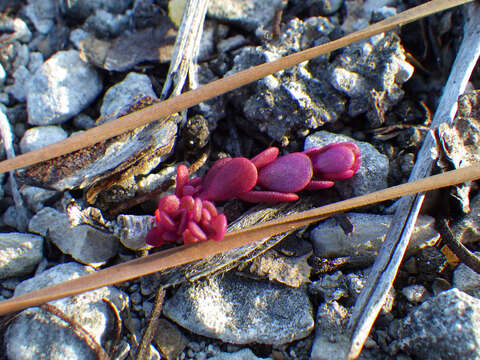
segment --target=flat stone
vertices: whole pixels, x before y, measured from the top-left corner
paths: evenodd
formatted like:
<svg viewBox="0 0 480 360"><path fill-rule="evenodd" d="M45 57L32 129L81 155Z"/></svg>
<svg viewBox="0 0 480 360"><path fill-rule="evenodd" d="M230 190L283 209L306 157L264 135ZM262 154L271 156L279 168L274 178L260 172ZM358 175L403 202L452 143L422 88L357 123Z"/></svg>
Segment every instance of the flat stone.
<svg viewBox="0 0 480 360"><path fill-rule="evenodd" d="M147 75L131 72L120 82L108 89L104 97L100 111L102 116L114 115L125 110L126 107L132 104L139 95L147 95L156 98L156 94L153 90L151 81Z"/></svg>
<svg viewBox="0 0 480 360"><path fill-rule="evenodd" d="M43 259L43 238L40 236L32 234L18 233L0 233L0 279L23 275L31 273L35 268L38 263Z"/></svg>
<svg viewBox="0 0 480 360"><path fill-rule="evenodd" d="M315 251L316 256L330 258L345 256L351 256L376 255L386 236L387 232L394 217L393 215L381 215L362 213L346 213L346 215L354 226L354 230L349 234L345 234L344 230L337 223L335 219L331 218L322 222L311 231L311 235ZM435 219L426 215L420 215L418 219L407 250L410 255L421 248L433 244L438 240L439 236L438 232L434 228Z"/></svg>
<svg viewBox="0 0 480 360"><path fill-rule="evenodd" d="M5 335L6 353L8 359L58 359L83 360L98 359L97 355L86 343L84 339L73 331L71 325L61 319L53 313L36 307L21 312L9 325ZM103 299L108 299L120 313L127 304L127 298L123 293L114 287L108 286L78 295L50 302L49 305L61 312L67 318L73 321L90 334L97 343L103 345L103 341L112 337L115 320L111 308ZM94 269L71 262L55 266L19 284L15 290L15 296L19 295L92 273Z"/></svg>
<svg viewBox="0 0 480 360"><path fill-rule="evenodd" d="M478 359L480 355L480 301L455 288L444 292L426 301L409 313L401 322L397 330L391 333L397 340L392 344L415 358L428 360L449 359Z"/></svg>
<svg viewBox="0 0 480 360"><path fill-rule="evenodd" d="M35 150L56 142L63 140L68 137L68 133L59 126L48 125L50 126L43 126L33 127L27 130L20 141L20 149L22 153L24 153Z"/></svg>
<svg viewBox="0 0 480 360"><path fill-rule="evenodd" d="M28 122L33 125L47 125L63 123L79 113L89 105L98 95L101 92L103 85L100 74L90 65L82 61L79 56L79 52L75 50L70 50L66 51L59 51L42 64L32 77L28 85L26 94L28 115Z"/></svg>
<svg viewBox="0 0 480 360"><path fill-rule="evenodd" d="M212 277L189 284L182 285L173 297L165 302L163 311L166 316L188 330L200 335L215 338L229 343L240 344L259 343L277 345L288 343L306 337L313 329L312 307L304 290L237 277L231 274L216 277Z"/></svg>
<svg viewBox="0 0 480 360"><path fill-rule="evenodd" d="M45 207L38 212L30 221L28 227L30 232L40 234L49 238L63 253L71 255L75 259L84 264L91 264L95 266L101 265L117 254L119 244L117 239L111 234L102 232L88 225L81 225L72 227L66 214L49 207Z"/></svg>
<svg viewBox="0 0 480 360"><path fill-rule="evenodd" d="M387 157L379 152L370 144L366 142L357 141L349 137L343 135L335 134L325 131L318 131L306 138L304 146L304 150L314 147L322 147L331 143L348 141L353 142L360 148L361 154L361 165L359 169L352 178L342 181L336 181L335 186L344 198L348 198L362 195L386 188L388 186L387 179L389 168L389 162Z"/></svg>

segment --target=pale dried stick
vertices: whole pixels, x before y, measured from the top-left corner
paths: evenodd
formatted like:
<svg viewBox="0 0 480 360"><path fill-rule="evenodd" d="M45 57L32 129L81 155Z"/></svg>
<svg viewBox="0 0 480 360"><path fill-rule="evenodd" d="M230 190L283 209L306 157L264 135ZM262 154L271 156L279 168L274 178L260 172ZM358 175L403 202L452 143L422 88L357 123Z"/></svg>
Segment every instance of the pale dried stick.
<svg viewBox="0 0 480 360"><path fill-rule="evenodd" d="M349 329L351 333L350 348L347 358L354 359L358 357L365 342L392 285L415 226L416 220L423 202L424 193L404 197L399 202L394 218L378 256L371 270L365 287L356 301L349 323ZM457 99L464 92L471 74L480 54L480 6L473 4L465 10L466 20L464 28L464 36L459 50L430 128L434 129L443 123L452 124L457 110ZM424 143L417 156L417 160L411 174L409 181L414 181L425 177L429 175L437 155L435 154L436 146L434 137L431 131L426 137Z"/></svg>
<svg viewBox="0 0 480 360"><path fill-rule="evenodd" d="M203 31L203 26L208 5L208 0L187 0L180 27L174 48L172 58L165 83L160 98L163 100L169 97L180 96L187 76L196 76L191 74L192 68L192 64L196 62L196 58L198 55L201 38Z"/></svg>
<svg viewBox="0 0 480 360"><path fill-rule="evenodd" d="M11 159L0 162L0 173L17 169L66 154L94 144L178 112L279 71L321 55L338 49L380 33L385 32L435 13L473 1L474 0L433 0L412 8L334 41L292 54L271 62L262 64L209 83L198 88L142 109L70 137L64 140L31 152L23 154Z"/></svg>
<svg viewBox="0 0 480 360"><path fill-rule="evenodd" d="M22 232L27 231L28 220L27 211L22 197L18 189L17 183L14 176L14 172L10 170L9 174L10 178L9 179L11 187L11 191L15 206L16 212L16 221L17 229ZM6 115L0 110L0 134L2 138L5 151L7 158L10 159L15 157L15 152L13 146L12 132L10 124L8 119Z"/></svg>

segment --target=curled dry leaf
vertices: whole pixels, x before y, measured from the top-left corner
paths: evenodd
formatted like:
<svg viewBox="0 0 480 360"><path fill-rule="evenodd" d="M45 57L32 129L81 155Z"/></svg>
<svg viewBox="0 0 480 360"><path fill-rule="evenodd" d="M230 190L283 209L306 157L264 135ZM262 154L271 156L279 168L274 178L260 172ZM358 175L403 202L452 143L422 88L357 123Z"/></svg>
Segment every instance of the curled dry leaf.
<svg viewBox="0 0 480 360"><path fill-rule="evenodd" d="M126 133L66 155L42 162L24 169L17 172L17 177L22 183L54 189L60 191L75 188L90 188L87 193L87 201L93 203L100 191L121 183L135 175L146 173L159 164L172 149L177 130L175 115L138 128ZM146 96L141 98L127 109L127 113L139 110L155 102L153 98Z"/></svg>

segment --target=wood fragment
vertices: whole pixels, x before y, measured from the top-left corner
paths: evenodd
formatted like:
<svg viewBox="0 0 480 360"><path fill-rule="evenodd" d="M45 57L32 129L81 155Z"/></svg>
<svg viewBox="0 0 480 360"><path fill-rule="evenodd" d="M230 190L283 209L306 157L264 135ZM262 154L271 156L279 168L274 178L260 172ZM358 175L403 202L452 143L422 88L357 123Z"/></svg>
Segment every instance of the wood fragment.
<svg viewBox="0 0 480 360"><path fill-rule="evenodd" d="M435 13L468 3L474 0L433 0L405 11L341 38L297 53L292 54L271 62L262 64L209 83L200 87L141 110L93 128L37 150L29 152L7 160L0 162L0 173L20 168L63 155L94 144L144 125L150 122L163 118L240 87L284 69L329 52L333 51L377 34L385 32Z"/></svg>
<svg viewBox="0 0 480 360"><path fill-rule="evenodd" d="M395 216L396 221L392 223L367 280L366 285L357 299L348 325L351 336L348 359L356 359L359 355L364 344L392 285L402 260L410 238L414 229L415 223L423 202L424 194L420 193L403 198L399 201ZM473 4L465 11L467 20L464 29L464 37L434 117L430 128L434 129L443 123L452 124L457 108L457 99L464 91L480 54L480 6ZM435 138L431 131L426 137L424 143L417 156L417 160L410 176L409 181L425 178L430 174L434 162L437 156L435 152L436 148Z"/></svg>

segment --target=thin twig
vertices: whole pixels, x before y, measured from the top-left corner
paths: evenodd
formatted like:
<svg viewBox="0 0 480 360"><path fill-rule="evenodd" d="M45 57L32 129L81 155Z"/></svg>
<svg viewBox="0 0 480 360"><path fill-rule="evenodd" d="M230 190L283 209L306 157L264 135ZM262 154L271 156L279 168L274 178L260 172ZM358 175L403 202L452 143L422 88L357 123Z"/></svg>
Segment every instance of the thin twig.
<svg viewBox="0 0 480 360"><path fill-rule="evenodd" d="M154 306L140 344L136 356L136 360L142 360L147 358L148 350L154 335L157 329L159 317L160 317L162 310L163 302L164 304L165 290L161 287L159 287L156 296Z"/></svg>
<svg viewBox="0 0 480 360"><path fill-rule="evenodd" d="M11 159L0 162L0 173L24 167L78 150L163 118L240 87L284 69L375 35L385 32L435 13L474 1L472 0L433 0L405 11L341 38L279 59L271 62L262 64L209 83L198 88L137 111L70 137L64 140L31 152L23 154Z"/></svg>
<svg viewBox="0 0 480 360"><path fill-rule="evenodd" d="M469 250L455 237L450 228L446 220L442 218L437 223L437 227L442 239L445 243L456 256L466 265L474 271L480 275L480 259L473 253Z"/></svg>
<svg viewBox="0 0 480 360"><path fill-rule="evenodd" d="M195 244L173 248L104 269L85 276L47 287L0 302L0 315L2 315L34 306L53 300L74 295L101 287L118 283L189 263L233 249L238 248L262 239L296 229L314 222L321 220L338 213L415 193L428 191L469 181L480 179L480 163L470 166L385 189L372 193L334 203L271 221L235 232L227 233L224 239L218 242L210 241L200 242Z"/></svg>
<svg viewBox="0 0 480 360"><path fill-rule="evenodd" d="M364 343L379 312L384 303L395 278L415 226L416 220L423 203L424 195L421 193L403 198L399 201L395 215L395 221L391 224L388 232L375 263L370 272L365 286L357 299L348 324L350 335L350 348L347 355L347 359L356 359L359 355ZM466 10L467 19L464 29L464 37L456 58L430 128L434 129L444 122L452 125L457 108L457 99L464 92L469 79L480 54L480 6L474 4ZM431 130L427 135L417 156L417 160L410 176L410 181L427 177L430 173L434 162L436 146L435 138Z"/></svg>

